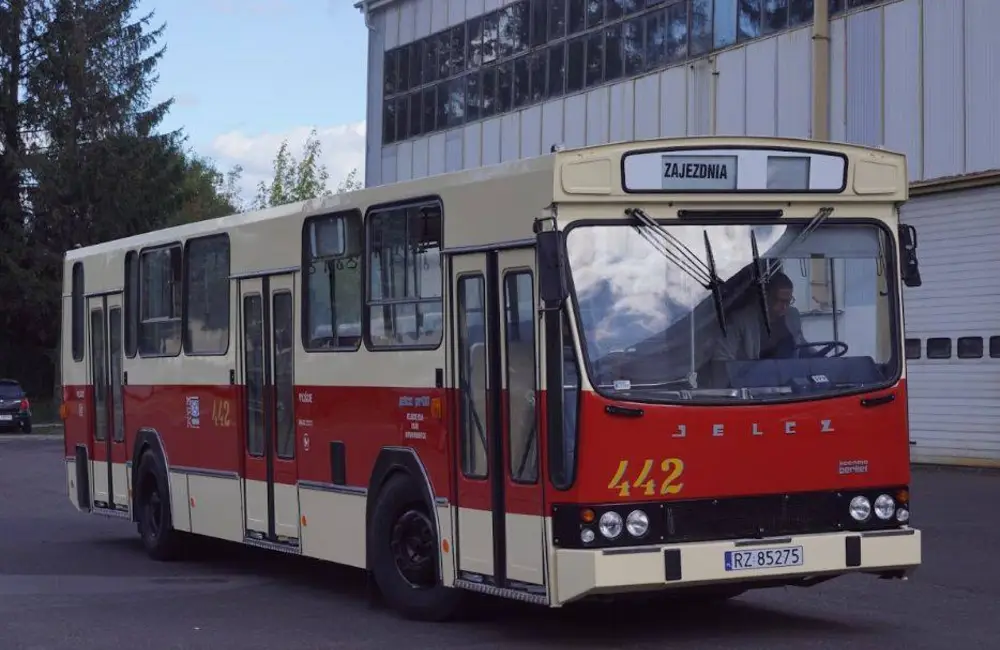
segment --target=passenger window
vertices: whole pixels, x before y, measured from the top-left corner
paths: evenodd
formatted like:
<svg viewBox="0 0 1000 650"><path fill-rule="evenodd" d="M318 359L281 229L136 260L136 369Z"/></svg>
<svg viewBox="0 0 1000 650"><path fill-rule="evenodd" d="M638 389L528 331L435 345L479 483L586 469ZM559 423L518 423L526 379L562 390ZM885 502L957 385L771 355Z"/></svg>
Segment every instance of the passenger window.
<svg viewBox="0 0 1000 650"><path fill-rule="evenodd" d="M487 459L487 360L484 282L481 274L463 277L458 281L457 302L459 364L461 465L463 474L471 478L484 478L488 476Z"/></svg>
<svg viewBox="0 0 1000 650"><path fill-rule="evenodd" d="M111 393L113 421L113 442L124 442L124 416L122 378L122 311L120 307L113 307L108 310L109 318L109 356Z"/></svg>
<svg viewBox="0 0 1000 650"><path fill-rule="evenodd" d="M78 362L83 360L85 345L85 319L84 274L82 262L75 262L72 267L71 276L71 345L73 360Z"/></svg>
<svg viewBox="0 0 1000 650"><path fill-rule="evenodd" d="M274 373L276 411L276 452L279 458L290 459L295 458L294 416L294 322L292 293L285 291L274 293L272 315L273 335Z"/></svg>
<svg viewBox="0 0 1000 650"><path fill-rule="evenodd" d="M961 359L975 359L983 357L983 339L980 337L958 337L956 348L957 357Z"/></svg>
<svg viewBox="0 0 1000 650"><path fill-rule="evenodd" d="M307 220L305 224L303 275L305 288L302 306L302 337L305 349L311 351L336 350L357 350L361 344L362 290L361 259L362 245L361 214L356 211L346 213L325 215Z"/></svg>
<svg viewBox="0 0 1000 650"><path fill-rule="evenodd" d="M905 341L905 351L906 359L917 359L921 358L921 340L918 338L907 338Z"/></svg>
<svg viewBox="0 0 1000 650"><path fill-rule="evenodd" d="M141 297L140 307L139 352L142 357L177 356L181 349L182 266L180 245L144 251L141 255L140 262Z"/></svg>
<svg viewBox="0 0 1000 650"><path fill-rule="evenodd" d="M228 235L217 235L187 241L186 256L186 283L184 316L185 324L184 351L186 355L225 355L229 347L230 313L230 247Z"/></svg>
<svg viewBox="0 0 1000 650"><path fill-rule="evenodd" d="M509 447L511 476L514 481L522 483L536 483L538 476L538 444L536 411L535 342L534 296L532 275L528 270L507 274L504 280L506 371L508 421L510 441Z"/></svg>
<svg viewBox="0 0 1000 650"><path fill-rule="evenodd" d="M937 337L935 338L928 338L926 344L926 357L929 359L946 359L950 358L952 353L951 348L951 338Z"/></svg>
<svg viewBox="0 0 1000 650"><path fill-rule="evenodd" d="M139 321L140 290L138 254L134 251L130 251L126 254L124 268L124 350L127 357L133 358L137 355L138 344L137 329Z"/></svg>
<svg viewBox="0 0 1000 650"><path fill-rule="evenodd" d="M405 347L436 348L440 343L443 335L441 290L442 282L440 254L442 242L442 217L440 204L435 202L375 211L368 218L370 250L368 301L368 333L372 348Z"/></svg>
<svg viewBox="0 0 1000 650"><path fill-rule="evenodd" d="M247 453L252 456L263 456L265 451L264 404L264 352L262 303L260 294L244 295L243 305L244 349L245 349L244 370L246 389L247 421Z"/></svg>
<svg viewBox="0 0 1000 650"><path fill-rule="evenodd" d="M94 397L94 410L95 440L100 441L106 440L107 428L107 363L105 355L106 346L105 341L104 318L102 309L93 309L91 313L91 352L92 378Z"/></svg>

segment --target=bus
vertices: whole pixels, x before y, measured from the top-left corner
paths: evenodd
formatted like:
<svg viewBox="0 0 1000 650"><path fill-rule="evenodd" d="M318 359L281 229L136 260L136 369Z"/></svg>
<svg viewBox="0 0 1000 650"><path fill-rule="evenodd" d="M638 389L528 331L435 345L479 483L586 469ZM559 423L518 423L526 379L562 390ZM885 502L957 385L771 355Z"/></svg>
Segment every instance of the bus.
<svg viewBox="0 0 1000 650"><path fill-rule="evenodd" d="M547 155L172 227L72 250L65 255L61 366L66 476L69 500L78 511L132 522L151 558L170 561L185 538L204 536L361 568L390 608L405 617L442 621L454 616L470 591L551 607L630 594L727 598L768 586L810 586L850 573L905 580L921 563L921 530L912 527L902 286L920 286L916 232L898 218L909 191L905 157L879 148L781 138L701 137L636 141L572 149L554 146Z"/></svg>

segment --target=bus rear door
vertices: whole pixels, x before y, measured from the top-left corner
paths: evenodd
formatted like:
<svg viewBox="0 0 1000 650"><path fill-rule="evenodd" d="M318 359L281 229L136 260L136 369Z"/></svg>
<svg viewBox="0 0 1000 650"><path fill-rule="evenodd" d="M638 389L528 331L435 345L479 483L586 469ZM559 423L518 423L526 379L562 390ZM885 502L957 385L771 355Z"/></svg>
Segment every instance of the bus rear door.
<svg viewBox="0 0 1000 650"><path fill-rule="evenodd" d="M247 540L251 543L298 548L300 538L294 408L294 277L290 273L239 280L243 388L245 525Z"/></svg>
<svg viewBox="0 0 1000 650"><path fill-rule="evenodd" d="M539 477L539 429L536 409L538 320L534 249L522 248L456 255L451 262L450 382L455 400L458 527L456 542L458 578L462 586L485 591L519 592L518 597L547 602L544 553L543 487Z"/></svg>
<svg viewBox="0 0 1000 650"><path fill-rule="evenodd" d="M96 509L107 514L127 516L129 505L128 482L126 472L127 457L124 438L122 372L122 295L117 293L88 297L90 346L90 378L93 398L90 410L92 417L92 498Z"/></svg>

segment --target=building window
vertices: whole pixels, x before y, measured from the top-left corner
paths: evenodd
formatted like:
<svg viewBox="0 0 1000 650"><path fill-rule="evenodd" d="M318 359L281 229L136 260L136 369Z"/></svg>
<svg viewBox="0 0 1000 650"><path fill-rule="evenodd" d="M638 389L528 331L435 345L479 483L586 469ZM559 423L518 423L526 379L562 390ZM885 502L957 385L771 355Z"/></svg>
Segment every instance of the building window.
<svg viewBox="0 0 1000 650"><path fill-rule="evenodd" d="M982 358L984 350L983 341L982 337L959 337L957 340L956 349L957 357L961 359L975 359Z"/></svg>
<svg viewBox="0 0 1000 650"><path fill-rule="evenodd" d="M812 22L815 0L521 0L386 52L383 65L383 143L389 144L498 115L552 98L653 71L716 50ZM830 0L830 16L888 0ZM518 59L529 53L533 58Z"/></svg>
<svg viewBox="0 0 1000 650"><path fill-rule="evenodd" d="M952 350L951 338L936 337L934 338L928 338L926 344L926 357L929 359L947 359L951 358Z"/></svg>
<svg viewBox="0 0 1000 650"><path fill-rule="evenodd" d="M989 354L990 358L1000 358L1000 336L991 336L989 339Z"/></svg>
<svg viewBox="0 0 1000 650"><path fill-rule="evenodd" d="M905 341L905 355L907 360L917 359L921 359L921 340L918 338L907 338Z"/></svg>
<svg viewBox="0 0 1000 650"><path fill-rule="evenodd" d="M141 288L139 338L139 354L144 357L177 356L181 349L182 254L180 244L143 251L140 256L140 278Z"/></svg>
<svg viewBox="0 0 1000 650"><path fill-rule="evenodd" d="M303 265L302 340L307 351L358 350L361 341L362 299L362 239L361 214L357 211L326 215L307 219L303 227Z"/></svg>
<svg viewBox="0 0 1000 650"><path fill-rule="evenodd" d="M227 353L229 346L230 318L230 245L228 235L223 234L189 240L186 244L185 264L184 331L184 351L186 355L222 355Z"/></svg>
<svg viewBox="0 0 1000 650"><path fill-rule="evenodd" d="M368 341L373 349L406 347L435 348L440 345L443 333L442 308L442 277L440 253L442 245L442 215L440 203L435 201L374 210L367 216L369 242L367 324Z"/></svg>

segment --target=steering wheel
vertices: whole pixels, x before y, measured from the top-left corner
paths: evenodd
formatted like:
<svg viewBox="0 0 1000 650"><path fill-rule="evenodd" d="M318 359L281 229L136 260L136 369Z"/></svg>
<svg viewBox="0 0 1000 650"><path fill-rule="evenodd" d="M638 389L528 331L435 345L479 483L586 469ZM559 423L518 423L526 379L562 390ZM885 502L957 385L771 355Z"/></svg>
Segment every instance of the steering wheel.
<svg viewBox="0 0 1000 650"><path fill-rule="evenodd" d="M823 346L821 350L809 356L814 358L825 357L833 350L839 348L843 348L837 354L831 355L834 357L842 357L848 352L848 345L841 341L818 341L816 342L809 342L802 344L797 344L795 347L796 352L806 349Z"/></svg>

